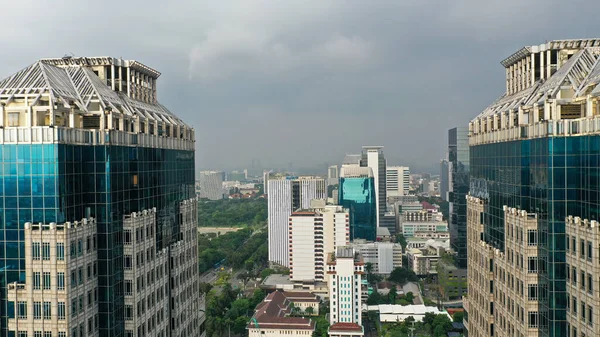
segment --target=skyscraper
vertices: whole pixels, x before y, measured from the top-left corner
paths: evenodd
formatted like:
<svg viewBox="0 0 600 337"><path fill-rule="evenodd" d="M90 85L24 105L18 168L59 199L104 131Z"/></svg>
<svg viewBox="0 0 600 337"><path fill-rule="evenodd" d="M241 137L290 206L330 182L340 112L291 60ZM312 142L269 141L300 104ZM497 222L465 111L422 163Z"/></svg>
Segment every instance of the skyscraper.
<svg viewBox="0 0 600 337"><path fill-rule="evenodd" d="M156 81L161 73L136 61L101 57L40 60L0 82L0 161L5 169L1 175L4 188L0 222L3 226L0 242L2 253L0 275L1 335L8 335L9 321L20 330L28 319L14 310L25 310L35 314L40 298L48 299L46 315L26 328L30 336L55 332L59 335L80 336L82 331L101 336L155 336L186 331L187 335L201 336L204 317L197 288L197 240L193 240L197 216L194 187L194 130L156 100ZM147 251L143 254L147 263L153 263L163 251L169 259L179 259L181 254L190 258L164 267L161 274L173 279L185 280L175 292L167 283L162 293L171 301L178 302L177 307L162 308L160 318L177 324L151 326L144 324L130 331L125 322L132 309L127 305L145 286L154 287L154 283L125 283L143 266L132 264L124 249L138 238L140 232L131 232L133 224L128 219L144 213L142 225ZM75 309L77 313L95 309L99 313L85 323L67 320L55 331L50 331L51 325L42 323L53 321L61 313L58 298L71 297L80 293ZM28 262L43 265L39 271L57 280L37 290L35 270ZM66 265L80 268L72 271L70 285L61 289L58 270ZM87 223L85 232L72 228L75 221ZM73 232L72 239L65 240L60 231ZM12 300L7 295L8 286L14 289ZM41 244L42 259L37 254ZM178 296L181 291L188 293L183 297ZM59 259L66 249L64 261ZM17 289L28 289L25 294Z"/></svg>
<svg viewBox="0 0 600 337"><path fill-rule="evenodd" d="M351 240L359 238L374 241L376 238L376 201L375 182L373 177L372 170L368 167L361 167L354 165L342 165L340 172L339 199L339 204L350 211L350 236Z"/></svg>
<svg viewBox="0 0 600 337"><path fill-rule="evenodd" d="M339 166L337 165L333 165L328 167L328 178L327 182L328 186L335 185L339 184Z"/></svg>
<svg viewBox="0 0 600 337"><path fill-rule="evenodd" d="M450 189L450 180L449 175L450 167L448 160L444 159L440 160L440 178L439 187L440 195L441 199L445 201L449 201L449 197L448 193Z"/></svg>
<svg viewBox="0 0 600 337"><path fill-rule="evenodd" d="M559 40L522 48L501 62L506 70L506 92L469 123L470 163L470 190L467 202L467 226L469 293L465 304L468 312L467 325L470 336L597 336L600 332L596 305L597 291L587 288L590 280L597 287L599 275L589 267L598 259L593 243L598 241L590 228L600 216L600 181L599 177L600 153L599 87L600 69L598 50L600 39L587 40Z"/></svg>
<svg viewBox="0 0 600 337"><path fill-rule="evenodd" d="M220 171L201 171L199 175L200 194L199 195L200 198L205 198L211 200L220 200L224 198L224 194L223 183L224 172Z"/></svg>
<svg viewBox="0 0 600 337"><path fill-rule="evenodd" d="M386 211L387 200L386 193L386 161L383 154L383 146L363 146L360 163L360 166L365 167L369 167L372 171L375 185L376 209L376 226L380 226L380 218L383 217Z"/></svg>
<svg viewBox="0 0 600 337"><path fill-rule="evenodd" d="M468 131L468 127L458 127L448 130L448 153L449 175L449 190L448 194L449 208L449 224L451 236L451 248L457 253L455 261L458 268L467 268L467 213L466 196L469 190L469 152Z"/></svg>
<svg viewBox="0 0 600 337"><path fill-rule="evenodd" d="M320 199L326 199L327 192L324 179L312 177L273 177L267 182L268 200L268 223L269 245L269 261L289 268L289 216L295 211L305 209L309 209L311 205L311 200Z"/></svg>

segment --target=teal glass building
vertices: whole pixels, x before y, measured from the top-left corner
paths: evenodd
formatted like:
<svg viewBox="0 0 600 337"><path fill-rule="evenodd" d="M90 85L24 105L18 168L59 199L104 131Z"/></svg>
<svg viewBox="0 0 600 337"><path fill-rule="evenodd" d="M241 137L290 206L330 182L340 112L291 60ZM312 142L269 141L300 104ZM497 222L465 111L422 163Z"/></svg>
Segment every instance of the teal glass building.
<svg viewBox="0 0 600 337"><path fill-rule="evenodd" d="M349 209L350 217L350 239L364 239L374 241L376 238L376 208L375 185L374 178L367 176L351 176L344 173L344 166L342 166L342 172L339 185L339 204L345 208ZM368 168L362 168L360 169L368 170Z"/></svg>
<svg viewBox="0 0 600 337"><path fill-rule="evenodd" d="M2 128L0 134L0 259L0 336L16 336L7 329L7 319L11 315L6 298L7 284L14 282L25 283L24 223L28 222L48 224L79 220L89 216L97 221L99 336L127 336L124 328L123 241L123 218L131 213L156 208L157 216L157 246L160 250L181 239L179 203L195 197L194 130L156 101L156 80L160 73L135 61L109 58L66 58L41 60L0 82L0 111ZM30 107L21 108L22 102L27 102Z"/></svg>
<svg viewBox="0 0 600 337"><path fill-rule="evenodd" d="M504 264L517 260L512 250L506 247L505 237L512 237L520 226L505 223L505 207L518 209L536 217L537 229L518 232L524 244L536 252L523 261L521 256L520 268L536 279L529 278L525 284L525 290L535 289L534 294L514 292L526 302L535 303L534 307L525 307L520 319L524 329L535 330L535 335L557 337L595 335L596 324L585 320L585 310L577 311L577 306L569 312L569 299L584 284L584 280L577 286L568 281L566 230L565 219L570 216L593 220L600 219L600 128L598 102L600 95L600 66L597 53L588 48L588 40L559 40L523 48L502 62L507 70L507 92L470 122L469 149L470 196L477 198L484 212L476 219L471 219L474 233L479 224L483 225L480 238L470 238L471 242L492 252L488 261L490 274L481 279L491 278L485 303L493 308L488 312L480 312L482 303L469 297L470 306L467 327L475 332L509 330L502 325L512 313L494 311L494 301L504 306L506 297L497 290L504 281L496 268L496 259L502 259ZM478 267L469 265L469 287L478 282L470 276L478 272ZM590 300L577 295L581 305ZM472 250L478 251L469 245L469 260ZM480 318L479 323L470 317Z"/></svg>

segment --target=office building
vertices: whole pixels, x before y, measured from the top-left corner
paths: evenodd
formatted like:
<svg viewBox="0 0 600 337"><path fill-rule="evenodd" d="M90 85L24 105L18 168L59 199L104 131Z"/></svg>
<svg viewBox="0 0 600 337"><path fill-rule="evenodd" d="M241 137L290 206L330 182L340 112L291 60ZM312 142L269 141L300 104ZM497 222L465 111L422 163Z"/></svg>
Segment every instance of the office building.
<svg viewBox="0 0 600 337"><path fill-rule="evenodd" d="M327 185L329 186L333 186L338 184L339 182L339 166L335 165L331 166L329 166L328 171L328 176Z"/></svg>
<svg viewBox="0 0 600 337"><path fill-rule="evenodd" d="M350 239L353 240L358 238L375 241L376 237L376 199L375 184L371 168L365 167L360 167L356 165L342 165L340 172L339 199L339 204L350 211Z"/></svg>
<svg viewBox="0 0 600 337"><path fill-rule="evenodd" d="M386 161L383 152L383 146L363 146L360 163L360 167L367 167L371 169L373 176L375 188L376 212L376 226L379 227L381 217L383 217L387 209L386 184L386 176L387 172L386 167Z"/></svg>
<svg viewBox="0 0 600 337"><path fill-rule="evenodd" d="M361 256L355 252L352 248L346 247L338 247L336 252L329 255L327 266L327 271L330 276L329 280L330 300L330 312L329 317L330 323L329 336L347 336L346 332L353 333L348 336L363 336L361 299L362 289L362 276L364 273L364 262Z"/></svg>
<svg viewBox="0 0 600 337"><path fill-rule="evenodd" d="M467 214L466 195L468 194L470 186L469 169L469 154L468 131L468 127L459 127L448 130L448 149L449 177L449 191L448 195L449 207L449 217L448 221L451 234L451 244L452 248L456 253L456 265L460 268L466 268L467 264L467 229L466 220Z"/></svg>
<svg viewBox="0 0 600 337"><path fill-rule="evenodd" d="M420 233L448 233L448 223L443 218L443 214L437 210L429 209L423 209L418 211L403 211L399 219L399 224L400 232L406 237L412 237Z"/></svg>
<svg viewBox="0 0 600 337"><path fill-rule="evenodd" d="M450 165L448 160L444 159L440 161L440 178L439 187L440 197L445 201L449 201L450 179Z"/></svg>
<svg viewBox="0 0 600 337"><path fill-rule="evenodd" d="M441 242L433 240L428 240L423 248L417 248L407 249L408 269L412 270L417 276L425 276L431 274L437 274L437 266L443 255L450 250L448 242Z"/></svg>
<svg viewBox="0 0 600 337"><path fill-rule="evenodd" d="M581 326L587 323L588 312L583 317L580 295L573 293L573 283L567 280L566 220L570 217L596 221L600 217L598 167L600 160L600 130L598 122L599 67L597 50L600 40L555 40L521 49L501 62L506 70L506 92L469 123L470 189L467 205L467 225L469 292L466 303L468 313L467 325L469 336L567 336L582 335ZM597 327L599 321L594 317L591 328ZM582 276L577 268L577 282Z"/></svg>
<svg viewBox="0 0 600 337"><path fill-rule="evenodd" d="M388 275L396 268L402 267L402 255L403 253L401 245L397 243L385 242L367 242L364 240L355 240L351 245L354 250L360 254L363 258L364 263L371 263L372 267L372 273L377 274Z"/></svg>
<svg viewBox="0 0 600 337"><path fill-rule="evenodd" d="M360 166L360 163L362 155L360 154L346 154L343 161L343 165L351 165Z"/></svg>
<svg viewBox="0 0 600 337"><path fill-rule="evenodd" d="M289 250L290 280L297 283L313 283L326 281L325 266L327 254L335 251L336 247L348 245L350 236L349 229L349 214L339 206L325 206L325 208L294 211L289 218Z"/></svg>
<svg viewBox="0 0 600 337"><path fill-rule="evenodd" d="M386 169L386 193L388 200L392 197L407 195L409 194L410 184L410 172L408 167L398 166L388 166Z"/></svg>
<svg viewBox="0 0 600 337"><path fill-rule="evenodd" d="M326 191L325 180L321 178L309 177L289 177L272 177L267 183L268 205L268 223L269 245L269 261L289 268L289 249L288 245L289 237L289 217L293 211L310 208L312 199L326 199Z"/></svg>
<svg viewBox="0 0 600 337"><path fill-rule="evenodd" d="M224 172L218 171L201 171L198 178L199 188L199 198L211 200L219 200L224 199L224 195L223 182Z"/></svg>
<svg viewBox="0 0 600 337"><path fill-rule="evenodd" d="M0 242L4 247L0 304L1 308L0 335L18 335L22 326L35 335L81 335L81 330L102 336L160 336L180 333L184 329L189 336L202 336L204 315L197 289L181 288L189 294L175 309L167 308L162 317L166 322L176 322L165 331L163 323L154 318L134 328L126 323L127 308L124 229L128 217L135 212L156 209L154 248L157 252L166 249L171 254L185 246L193 261L197 253L193 248L198 242L187 243L187 222L198 218L194 209L192 218L181 210L185 202L195 204L194 130L157 101L156 83L160 73L136 61L104 57L66 58L40 60L0 82L0 146L3 166L4 206L0 211L5 230ZM82 268L83 281L77 276L77 288L32 290L25 301L17 300L16 307L29 310L26 318L17 314L7 294L23 299L23 292L36 287L36 272L41 272L29 262L25 246L30 239L33 248L41 243L43 249L53 251L54 239L59 240L59 228L68 233L78 232L67 224L83 219L95 223L96 253L79 256L79 240L77 244L77 259L64 262L42 259L41 276L50 271L50 277L72 263ZM77 293L77 307L72 303L65 304L84 314L87 321L83 327L83 315L74 320L69 312L64 324L36 324L37 298L45 291L61 293L52 298L50 319L55 323L61 310L54 301L73 299ZM87 277L88 259L93 259L96 254L97 276ZM165 274L182 279L181 270L167 264ZM41 239L33 233L27 239L25 223L31 223L29 230L42 227ZM197 285L197 268L193 268L184 275ZM21 320L29 319L29 314L34 316L33 326L21 325ZM169 291L163 294L171 301L177 301L174 292ZM97 281L98 297L88 295ZM70 327L75 324L79 325L78 334ZM135 307L133 315L144 315ZM180 314L181 310L187 313L183 320Z"/></svg>

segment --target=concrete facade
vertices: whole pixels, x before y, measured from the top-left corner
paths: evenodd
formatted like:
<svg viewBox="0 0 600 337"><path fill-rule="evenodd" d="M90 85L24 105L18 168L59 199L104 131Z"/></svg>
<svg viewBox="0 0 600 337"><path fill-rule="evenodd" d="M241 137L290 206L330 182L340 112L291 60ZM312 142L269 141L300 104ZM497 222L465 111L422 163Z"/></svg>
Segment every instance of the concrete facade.
<svg viewBox="0 0 600 337"><path fill-rule="evenodd" d="M25 224L25 258L28 266L25 284L15 282L8 285L8 302L12 303L15 311L13 317L8 320L8 329L18 336L45 336L49 335L62 337L71 336L98 336L98 288L96 226L95 220L91 218L78 222L59 224Z"/></svg>

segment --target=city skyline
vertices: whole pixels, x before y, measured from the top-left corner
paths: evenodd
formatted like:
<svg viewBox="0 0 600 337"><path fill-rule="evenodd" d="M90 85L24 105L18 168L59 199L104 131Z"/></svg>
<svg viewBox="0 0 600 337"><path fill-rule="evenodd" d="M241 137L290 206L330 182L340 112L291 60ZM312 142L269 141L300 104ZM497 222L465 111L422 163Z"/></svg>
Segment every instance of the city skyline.
<svg viewBox="0 0 600 337"><path fill-rule="evenodd" d="M45 17L35 18L29 14L30 2L11 2L3 8L12 14L4 19L8 28L0 33L6 46L19 44L19 48L6 48L1 52L0 79L9 76L13 70L24 68L29 60L45 57L114 55L138 59L163 73L159 84L160 100L192 125L197 131L197 144L210 144L214 146L197 147L196 165L203 168L247 166L251 159L266 154L261 159L264 167L293 162L314 165L337 158L365 144L377 144L387 147L386 157L390 163L413 167L422 162L438 163L444 152L445 138L440 136L449 128L468 124L469 120L497 97L498 89L504 86L497 55L507 56L531 41L543 41L556 38L578 38L595 37L600 25L592 16L600 7L600 3L590 2L567 8L557 1L516 1L483 3L471 0L416 2L324 2L313 1L299 3L263 1L217 2L213 1L179 2L166 7L107 1L103 7L90 11L85 2L65 1L44 6ZM311 133L318 136L306 139L288 130L301 119L311 120ZM88 23L69 30L55 22L73 18ZM133 24L128 13L137 13L144 20L144 24ZM30 34L29 44L20 43L21 34ZM530 13L541 19L532 27ZM365 128L369 122L378 127ZM570 23L586 22L585 26Z"/></svg>

